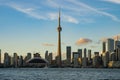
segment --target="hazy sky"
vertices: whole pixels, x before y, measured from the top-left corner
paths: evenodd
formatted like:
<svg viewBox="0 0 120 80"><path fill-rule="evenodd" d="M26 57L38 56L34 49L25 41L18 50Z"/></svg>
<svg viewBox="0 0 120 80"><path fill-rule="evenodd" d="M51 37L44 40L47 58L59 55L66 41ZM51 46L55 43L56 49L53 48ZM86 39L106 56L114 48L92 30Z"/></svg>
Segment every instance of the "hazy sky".
<svg viewBox="0 0 120 80"><path fill-rule="evenodd" d="M66 50L66 46L72 46L72 51L77 51L77 49L82 48L92 49L92 53L95 51L101 51L102 49L101 45L100 40L104 38L112 38L117 35L119 35L120 29L120 0L0 0L0 49L2 49L2 53L7 52L11 55L15 52L16 52L20 55L26 55L27 52L32 52L30 53L36 52L40 52L40 53L43 57L46 50L50 51L48 52L53 52L55 56L57 49L57 41L58 35L57 31L58 23L58 12L60 6L61 8L61 24L62 30L61 34L62 36L62 51L64 58L65 56Z"/></svg>

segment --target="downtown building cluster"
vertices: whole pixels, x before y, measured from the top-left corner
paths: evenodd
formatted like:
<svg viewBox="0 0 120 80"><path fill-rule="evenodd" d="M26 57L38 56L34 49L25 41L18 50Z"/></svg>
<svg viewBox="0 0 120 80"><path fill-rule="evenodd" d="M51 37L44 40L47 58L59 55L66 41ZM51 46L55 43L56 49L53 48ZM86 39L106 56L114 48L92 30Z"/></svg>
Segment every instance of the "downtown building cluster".
<svg viewBox="0 0 120 80"><path fill-rule="evenodd" d="M21 55L20 56L16 53L13 53L13 56L10 56L6 51L4 54L4 59L2 64L0 61L0 67L8 68L13 67L11 68L16 68L29 67L31 68L34 67L32 68L37 67L41 67L39 68L44 67L48 65L48 62L41 58L40 54L38 53L34 53L32 58L32 54L31 53L27 53L27 55L25 57ZM1 57L1 49L0 51L0 59ZM0 60L1 62L1 58Z"/></svg>
<svg viewBox="0 0 120 80"><path fill-rule="evenodd" d="M91 67L100 68L108 68L106 67L115 68L120 68L120 42L119 40L115 40L110 38L108 39L105 40L107 41L102 42L102 50L101 54L100 52L95 52L91 53L93 52L89 49L87 50L86 48L82 50L83 49L78 49L78 51L76 52L72 52L72 55L71 54L71 48L70 46L66 48L66 62L65 66L77 67L88 68L86 67L90 68L88 67L93 68ZM70 57L72 56L72 58Z"/></svg>
<svg viewBox="0 0 120 80"><path fill-rule="evenodd" d="M100 52L93 52L89 49L83 48L85 49L79 49L75 52L72 52L72 50L71 46L67 46L66 49L66 59L63 60L62 58L61 63L61 67L65 67L82 68L108 68L106 67L119 68L120 66L120 41L118 40L110 39L105 40L107 41L102 42L102 50L101 54ZM11 56L6 52L5 51L4 56L3 65L1 62L1 49L0 52L0 63L2 66L3 67L16 67L14 68L21 67L41 67L42 64L43 66L43 64L48 67L56 67L60 66L57 64L59 63L58 60L59 59L57 55L53 60L53 54L48 52L47 50L45 53L45 58L43 59L40 55L39 53L34 53L32 58L32 53L27 53L27 54L23 59L23 55L19 56L18 55L17 53L13 53L13 56ZM33 61L32 64L27 64L31 61ZM44 61L46 62L42 62L42 60Z"/></svg>
<svg viewBox="0 0 120 80"><path fill-rule="evenodd" d="M66 49L66 59L64 60L62 60L62 67L66 67L81 68L120 68L120 42L119 40L115 40L110 38L108 39L105 40L107 41L103 41L102 44L102 50L101 54L100 52L93 52L89 49L83 48L85 49L79 49L75 52L72 52L71 46L67 46ZM51 66L52 65L57 65L57 60L58 62L57 58L58 60L57 55L55 59L56 60L52 60ZM54 64L53 63L54 61Z"/></svg>

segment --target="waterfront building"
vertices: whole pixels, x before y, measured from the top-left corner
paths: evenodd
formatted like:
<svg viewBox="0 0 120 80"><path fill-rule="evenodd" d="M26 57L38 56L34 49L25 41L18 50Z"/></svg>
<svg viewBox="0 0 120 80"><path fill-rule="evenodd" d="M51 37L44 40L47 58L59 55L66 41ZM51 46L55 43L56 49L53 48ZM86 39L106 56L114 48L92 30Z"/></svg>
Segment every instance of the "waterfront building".
<svg viewBox="0 0 120 80"><path fill-rule="evenodd" d="M31 53L27 53L27 60L31 59Z"/></svg>
<svg viewBox="0 0 120 80"><path fill-rule="evenodd" d="M101 67L102 61L100 55L99 57L99 52L94 52L93 63L93 67Z"/></svg>
<svg viewBox="0 0 120 80"><path fill-rule="evenodd" d="M1 48L0 50L0 65L1 63Z"/></svg>
<svg viewBox="0 0 120 80"><path fill-rule="evenodd" d="M82 60L82 49L78 49L79 58Z"/></svg>
<svg viewBox="0 0 120 80"><path fill-rule="evenodd" d="M111 61L116 61L116 54L117 53L113 52L111 54Z"/></svg>
<svg viewBox="0 0 120 80"><path fill-rule="evenodd" d="M86 55L87 49L85 47L84 52L84 56L82 62L82 67L87 67L87 59Z"/></svg>
<svg viewBox="0 0 120 80"><path fill-rule="evenodd" d="M18 57L17 53L14 53L13 60L14 60L13 63L14 67L18 67Z"/></svg>
<svg viewBox="0 0 120 80"><path fill-rule="evenodd" d="M109 38L108 40L107 38L106 47L106 51L110 52L108 53L114 52L114 40Z"/></svg>
<svg viewBox="0 0 120 80"><path fill-rule="evenodd" d="M91 50L88 50L88 61L92 60L91 59Z"/></svg>
<svg viewBox="0 0 120 80"><path fill-rule="evenodd" d="M35 57L31 59L29 59L28 62L27 60L25 65L26 67L37 68L43 68L48 66L48 61L44 59L43 59L40 57Z"/></svg>
<svg viewBox="0 0 120 80"><path fill-rule="evenodd" d="M115 50L116 54L116 60L120 61L120 41L118 40L118 36L117 39L115 42L114 46L116 51Z"/></svg>
<svg viewBox="0 0 120 80"><path fill-rule="evenodd" d="M49 55L48 57L48 51L46 51L45 54L45 58L48 62L49 57L48 59Z"/></svg>
<svg viewBox="0 0 120 80"><path fill-rule="evenodd" d="M116 52L115 50L116 54L116 60L119 61L120 61L120 46L119 44L116 48Z"/></svg>
<svg viewBox="0 0 120 80"><path fill-rule="evenodd" d="M117 38L117 40L115 40L114 45L114 49L116 49L119 45L120 47L120 42Z"/></svg>
<svg viewBox="0 0 120 80"><path fill-rule="evenodd" d="M79 57L78 61L80 62L80 66L82 66L82 49L78 49L78 53Z"/></svg>
<svg viewBox="0 0 120 80"><path fill-rule="evenodd" d="M21 55L18 60L18 66L21 67L23 66L23 56ZM31 58L30 57L30 59L31 59Z"/></svg>
<svg viewBox="0 0 120 80"><path fill-rule="evenodd" d="M6 53L8 52L4 53L4 67L9 67L10 65L10 57L8 53Z"/></svg>
<svg viewBox="0 0 120 80"><path fill-rule="evenodd" d="M108 40L107 38L106 47L106 51L110 52L109 53L109 61L111 61L111 53L114 52L114 40L109 38Z"/></svg>
<svg viewBox="0 0 120 80"><path fill-rule="evenodd" d="M71 66L71 46L67 46L66 49L66 58L67 66Z"/></svg>
<svg viewBox="0 0 120 80"><path fill-rule="evenodd" d="M109 52L108 51L104 53L102 53L102 57L103 67L108 67L109 59Z"/></svg>
<svg viewBox="0 0 120 80"><path fill-rule="evenodd" d="M51 66L52 63L53 57L52 53L49 53L48 60L48 61Z"/></svg>
<svg viewBox="0 0 120 80"><path fill-rule="evenodd" d="M73 52L73 67L79 67L79 63L78 60L79 56L78 52Z"/></svg>
<svg viewBox="0 0 120 80"><path fill-rule="evenodd" d="M106 52L106 42L103 42L102 45L102 53Z"/></svg>

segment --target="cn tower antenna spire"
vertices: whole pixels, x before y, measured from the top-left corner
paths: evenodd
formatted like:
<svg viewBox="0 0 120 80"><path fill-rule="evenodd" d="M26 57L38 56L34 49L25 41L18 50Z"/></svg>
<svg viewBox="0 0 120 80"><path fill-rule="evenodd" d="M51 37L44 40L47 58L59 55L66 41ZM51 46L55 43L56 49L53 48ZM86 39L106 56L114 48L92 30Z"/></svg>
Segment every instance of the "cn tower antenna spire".
<svg viewBox="0 0 120 80"><path fill-rule="evenodd" d="M60 11L60 7L59 9L59 21L58 19L59 23L58 21L59 25L59 27L61 27L60 22L61 22L60 19L61 20L60 16L61 18Z"/></svg>
<svg viewBox="0 0 120 80"><path fill-rule="evenodd" d="M58 28L57 26L58 34L58 51L57 56L58 58L57 63L60 68L62 65L61 56L62 58L61 53L61 34L62 28L60 24L61 24L60 21L61 18L60 13L60 9L59 7L59 11L58 22Z"/></svg>

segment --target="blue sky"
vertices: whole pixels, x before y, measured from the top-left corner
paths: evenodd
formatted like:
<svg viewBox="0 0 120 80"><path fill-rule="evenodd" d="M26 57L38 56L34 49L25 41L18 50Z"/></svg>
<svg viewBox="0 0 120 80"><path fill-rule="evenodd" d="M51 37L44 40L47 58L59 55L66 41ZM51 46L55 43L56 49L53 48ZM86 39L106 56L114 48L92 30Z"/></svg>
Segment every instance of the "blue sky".
<svg viewBox="0 0 120 80"><path fill-rule="evenodd" d="M57 34L58 18L58 14L59 6L61 9L61 18L62 34L61 32L62 38L62 53L64 58L65 58L66 46L72 46L72 51L77 51L77 49L82 48L92 49L92 53L95 51L101 51L102 48L100 43L98 42L102 39L110 38L114 38L114 36L120 36L119 32L120 30L120 0L69 0L0 0L0 49L2 49L2 53L7 52L11 55L15 52L16 52L20 55L26 55L27 52L32 52L30 53L36 52L40 52L43 57L46 50L50 51L48 52L52 52L55 56L57 52Z"/></svg>

